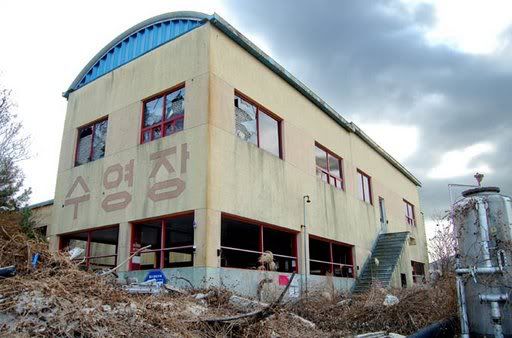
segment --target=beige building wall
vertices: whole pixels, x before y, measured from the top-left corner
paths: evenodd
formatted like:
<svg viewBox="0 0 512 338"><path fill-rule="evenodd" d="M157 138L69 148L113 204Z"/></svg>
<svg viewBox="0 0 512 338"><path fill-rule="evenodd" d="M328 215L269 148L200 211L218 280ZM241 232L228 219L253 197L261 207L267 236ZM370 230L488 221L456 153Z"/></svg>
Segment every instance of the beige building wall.
<svg viewBox="0 0 512 338"><path fill-rule="evenodd" d="M58 234L120 223L120 257L126 257L129 249L129 222L187 211L195 211L196 266L219 267L217 252L220 246L220 219L223 212L233 214L299 231L303 222L303 195L310 195L312 203L308 205L306 223L311 234L355 245L356 265L362 267L380 230L378 198L383 197L387 205L388 232L411 231L418 244L406 248L411 259L427 263L425 238L417 186L354 134L346 131L302 95L209 23L202 26L101 77L70 94L64 129L55 197L53 225L50 234L55 247ZM284 161L235 137L234 89L250 97L282 119ZM142 100L181 83L185 83L185 126L183 131L145 144L140 144ZM105 158L74 167L74 155L77 139L77 128L106 116L109 120ZM343 158L345 190L341 192L316 178L314 154L315 140ZM177 177L186 183L185 191L175 198L155 202L148 198L148 189L153 183ZM358 200L356 171L358 167L372 177L373 205ZM177 171L171 174L162 169L155 178L148 178L156 163L150 156L174 147L177 153L167 157ZM132 199L123 209L105 210L103 203L109 195L126 191ZM112 190L105 187L105 174L111 167L123 168L123 181ZM414 204L418 227L410 227L405 224L403 198ZM124 178L133 159L133 185ZM90 197L75 207L69 200L86 195ZM190 155L188 159L181 154L185 146ZM186 162L186 172L180 170Z"/></svg>
<svg viewBox="0 0 512 338"><path fill-rule="evenodd" d="M51 230L52 242L56 249L57 239L56 235L85 229L117 224L122 224L121 230L129 231L128 222L161 216L183 211L192 211L206 208L206 182L208 145L207 141L208 97L208 27L202 26L99 78L69 95L67 111L62 142L54 205L54 225ZM144 144L140 144L142 100L181 83L186 83L184 131ZM78 128L108 115L105 157L79 166L74 165ZM156 201L149 198L149 190L155 183L178 178L186 184L183 192L175 197ZM104 203L109 194L127 192L131 199L125 206L114 210ZM170 172L158 164L154 156L166 158L176 172ZM129 250L130 236L123 233L120 237L120 249ZM117 181L121 167L122 178L119 186L110 188L104 181ZM85 200L78 204L75 215L75 206L69 202L84 196ZM113 204L127 202L120 198L109 202ZM150 177L156 166L159 166L156 176ZM133 183L128 179L133 170ZM197 256L205 254L199 250Z"/></svg>
<svg viewBox="0 0 512 338"><path fill-rule="evenodd" d="M35 228L41 228L46 227L47 234L48 230L53 222L53 203L49 203L42 206L31 208L31 216L32 220L35 224Z"/></svg>
<svg viewBox="0 0 512 338"><path fill-rule="evenodd" d="M303 195L310 195L312 203L307 206L308 233L355 245L356 264L362 267L381 228L379 217L378 198L385 198L389 232L410 231L417 244L407 249L412 259L427 263L424 228L421 215L418 189L413 183L356 135L345 130L287 83L214 27L211 27L210 58L211 69L210 94L214 103L211 107L210 128L210 149L211 166L208 177L208 202L213 209L300 231L303 220ZM233 105L235 88L283 119L283 141L284 161L236 137ZM316 178L314 153L316 141L343 158L345 190L341 191ZM372 176L373 206L358 199L357 168ZM418 225L414 228L405 223L404 198L414 205Z"/></svg>

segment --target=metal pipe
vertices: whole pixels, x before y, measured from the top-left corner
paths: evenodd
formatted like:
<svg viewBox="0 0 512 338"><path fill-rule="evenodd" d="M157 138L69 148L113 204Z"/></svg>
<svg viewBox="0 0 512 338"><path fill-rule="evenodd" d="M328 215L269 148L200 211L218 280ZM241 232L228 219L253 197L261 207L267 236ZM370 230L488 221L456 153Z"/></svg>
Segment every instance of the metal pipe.
<svg viewBox="0 0 512 338"><path fill-rule="evenodd" d="M469 327L467 314L467 310L465 292L465 288L461 276L457 274L456 279L456 285L459 310L460 317L461 333L461 338L469 338ZM457 254L456 261L456 265L459 266L460 264L460 259Z"/></svg>
<svg viewBox="0 0 512 338"><path fill-rule="evenodd" d="M473 268L459 268L455 270L457 274L462 274L460 275L467 274L488 274L501 273L502 269L499 268L501 267L477 267Z"/></svg>
<svg viewBox="0 0 512 338"><path fill-rule="evenodd" d="M483 257L485 266L490 268L492 265L490 256L489 243L489 232L487 218L486 204L482 198L478 198L477 201L478 220L479 220L480 229L479 233L480 233L481 244Z"/></svg>
<svg viewBox="0 0 512 338"><path fill-rule="evenodd" d="M490 256L489 245L489 228L487 219L487 215L486 204L483 198L477 198L478 219L480 228L480 236L482 252L484 261L485 267L489 268L493 268ZM492 320L494 324L494 334L495 338L503 338L503 334L501 322L501 313L498 301L490 301L491 310L491 314Z"/></svg>
<svg viewBox="0 0 512 338"><path fill-rule="evenodd" d="M509 298L508 294L483 294L479 295L479 298L481 302L507 302Z"/></svg>

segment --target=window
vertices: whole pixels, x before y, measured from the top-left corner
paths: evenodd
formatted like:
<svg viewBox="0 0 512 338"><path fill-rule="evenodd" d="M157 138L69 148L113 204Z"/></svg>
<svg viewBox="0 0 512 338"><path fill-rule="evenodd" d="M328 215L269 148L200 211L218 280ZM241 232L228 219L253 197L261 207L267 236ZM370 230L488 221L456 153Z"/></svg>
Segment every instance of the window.
<svg viewBox="0 0 512 338"><path fill-rule="evenodd" d="M281 121L272 114L259 105L237 93L234 100L235 110L235 115L236 133L238 137L263 149L278 157L282 158L281 141Z"/></svg>
<svg viewBox="0 0 512 338"><path fill-rule="evenodd" d="M105 144L108 124L108 120L106 119L85 126L78 129L78 139L75 158L75 164L76 166L99 159L104 157L105 151Z"/></svg>
<svg viewBox="0 0 512 338"><path fill-rule="evenodd" d="M142 251L131 259L130 270L139 270L193 266L193 256L195 248L194 243L194 229L193 225L194 221L193 214L187 214L170 218L137 223L132 225L132 235L131 254L144 247L151 245L151 247Z"/></svg>
<svg viewBox="0 0 512 338"><path fill-rule="evenodd" d="M248 269L256 269L260 266L259 259L263 252L268 251L272 253L274 261L276 265L276 270L282 272L290 272L297 271L297 266L296 233L294 232L281 230L254 222L250 222L227 216L223 216L221 228L221 266Z"/></svg>
<svg viewBox="0 0 512 338"><path fill-rule="evenodd" d="M405 211L405 216L406 224L411 225L409 226L414 226L416 225L414 211L414 206L410 203L404 199Z"/></svg>
<svg viewBox="0 0 512 338"><path fill-rule="evenodd" d="M425 268L424 263L413 261L411 261L413 283L421 283L425 282Z"/></svg>
<svg viewBox="0 0 512 338"><path fill-rule="evenodd" d="M352 254L353 246L348 245L335 242L310 236L309 239L309 254L310 274L315 275L324 275L331 272L333 276L353 278L354 277L353 258Z"/></svg>
<svg viewBox="0 0 512 338"><path fill-rule="evenodd" d="M144 101L143 104L143 112L141 136L141 143L145 143L166 136L170 135L183 130L184 124L185 104L184 100L185 96L185 88L181 84L180 87L171 91Z"/></svg>
<svg viewBox="0 0 512 338"><path fill-rule="evenodd" d="M336 155L330 152L320 145L316 144L315 147L315 154L316 170L317 176L321 178L324 181L334 186L339 189L344 189L343 179L342 172L342 159Z"/></svg>
<svg viewBox="0 0 512 338"><path fill-rule="evenodd" d="M373 204L372 199L371 181L371 177L365 174L365 173L358 169L357 172L358 188L359 194L359 198L363 201L370 204Z"/></svg>
<svg viewBox="0 0 512 338"><path fill-rule="evenodd" d="M114 268L117 264L117 257L118 237L119 227L117 226L85 231L62 235L60 237L59 249L68 251L76 247L83 249L83 253L74 259L87 269L94 270L106 268Z"/></svg>

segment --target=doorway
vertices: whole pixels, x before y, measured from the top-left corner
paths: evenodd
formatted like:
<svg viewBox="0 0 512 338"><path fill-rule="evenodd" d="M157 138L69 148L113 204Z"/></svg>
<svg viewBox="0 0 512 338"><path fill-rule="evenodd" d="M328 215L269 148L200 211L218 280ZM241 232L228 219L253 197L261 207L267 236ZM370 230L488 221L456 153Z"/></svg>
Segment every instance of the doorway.
<svg viewBox="0 0 512 338"><path fill-rule="evenodd" d="M379 203L380 217L381 229L381 233L386 233L387 231L387 225L388 223L386 214L385 203L384 198L380 197L379 198Z"/></svg>

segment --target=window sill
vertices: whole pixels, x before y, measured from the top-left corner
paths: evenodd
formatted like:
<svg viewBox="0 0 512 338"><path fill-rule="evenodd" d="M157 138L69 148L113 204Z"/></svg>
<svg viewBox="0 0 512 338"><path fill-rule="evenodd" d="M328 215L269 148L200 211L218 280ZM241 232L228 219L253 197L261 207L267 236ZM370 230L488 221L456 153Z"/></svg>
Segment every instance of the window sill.
<svg viewBox="0 0 512 338"><path fill-rule="evenodd" d="M97 162L104 159L106 157L104 156L95 160L89 161L81 164L77 164L75 163L73 167L74 168L75 168L86 165Z"/></svg>

